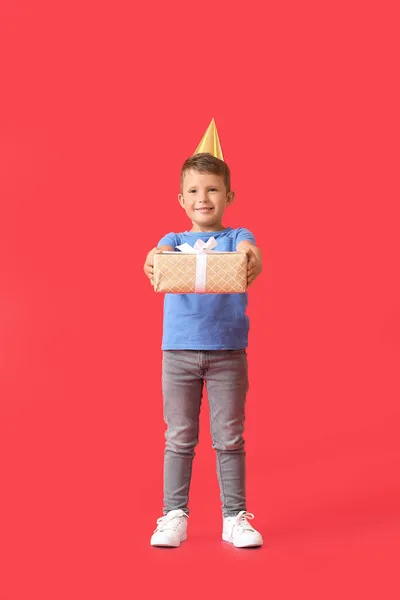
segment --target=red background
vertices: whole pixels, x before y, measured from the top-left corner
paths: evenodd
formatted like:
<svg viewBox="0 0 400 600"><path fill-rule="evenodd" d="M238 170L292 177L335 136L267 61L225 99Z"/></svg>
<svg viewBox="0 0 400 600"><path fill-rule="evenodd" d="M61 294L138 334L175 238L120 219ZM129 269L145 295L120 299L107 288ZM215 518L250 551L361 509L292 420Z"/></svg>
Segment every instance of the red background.
<svg viewBox="0 0 400 600"><path fill-rule="evenodd" d="M399 585L394 576L400 546L399 417L400 301L399 270L399 36L395 2L216 3L38 2L4 0L0 7L1 100L0 129L0 227L1 427L0 600L124 599L162 594L165 599L181 596L299 598L399 598ZM251 228L264 254L264 273L249 292L251 328L249 355L251 380L247 424L249 506L267 543L260 551L239 551L220 542L220 506L205 403L192 488L189 540L177 551L151 549L149 539L162 506L163 403L160 394L162 297L154 294L141 271L145 255L164 233L186 229L187 221L177 202L180 166L195 147L214 116L238 198L226 215L226 225Z"/></svg>

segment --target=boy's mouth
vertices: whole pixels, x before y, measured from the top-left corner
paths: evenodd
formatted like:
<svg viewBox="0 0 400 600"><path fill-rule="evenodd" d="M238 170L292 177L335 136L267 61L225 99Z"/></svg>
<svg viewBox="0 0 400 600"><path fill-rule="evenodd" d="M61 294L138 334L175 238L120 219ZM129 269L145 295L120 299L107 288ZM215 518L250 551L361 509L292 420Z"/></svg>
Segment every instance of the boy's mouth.
<svg viewBox="0 0 400 600"><path fill-rule="evenodd" d="M207 213L213 210L213 207L199 207L201 208L194 209L198 212L203 213Z"/></svg>

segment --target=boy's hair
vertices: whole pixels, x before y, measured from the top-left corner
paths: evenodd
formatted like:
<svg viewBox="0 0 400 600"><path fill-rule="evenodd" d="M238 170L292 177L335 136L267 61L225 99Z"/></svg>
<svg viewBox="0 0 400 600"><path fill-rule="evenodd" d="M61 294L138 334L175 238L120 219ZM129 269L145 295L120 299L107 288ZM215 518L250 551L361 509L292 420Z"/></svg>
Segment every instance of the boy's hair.
<svg viewBox="0 0 400 600"><path fill-rule="evenodd" d="M184 176L187 170L194 170L203 173L210 173L222 176L226 187L227 192L230 192L230 171L228 165L223 160L219 159L208 153L198 153L188 158L184 163L181 170L181 188L182 190Z"/></svg>

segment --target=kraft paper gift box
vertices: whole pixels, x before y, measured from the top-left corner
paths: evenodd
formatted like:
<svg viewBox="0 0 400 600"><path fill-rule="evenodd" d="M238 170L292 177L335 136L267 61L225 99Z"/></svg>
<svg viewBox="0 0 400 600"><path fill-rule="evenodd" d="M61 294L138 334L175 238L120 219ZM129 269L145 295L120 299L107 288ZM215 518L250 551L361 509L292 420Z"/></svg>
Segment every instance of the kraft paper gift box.
<svg viewBox="0 0 400 600"><path fill-rule="evenodd" d="M181 252L165 252L154 255L154 288L156 292L184 294L193 293L219 294L230 293L244 293L247 289L247 266L248 258L246 253L240 252L221 252L212 250L218 244L214 238L210 238L207 243L201 240L197 240L194 248L187 244L182 245L177 247Z"/></svg>

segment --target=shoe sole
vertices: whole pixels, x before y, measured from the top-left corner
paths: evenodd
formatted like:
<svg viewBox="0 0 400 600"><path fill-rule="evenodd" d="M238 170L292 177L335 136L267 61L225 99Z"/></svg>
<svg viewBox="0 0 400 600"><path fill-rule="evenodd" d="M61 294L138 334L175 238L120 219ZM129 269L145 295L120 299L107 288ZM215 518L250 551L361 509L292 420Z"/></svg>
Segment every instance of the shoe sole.
<svg viewBox="0 0 400 600"><path fill-rule="evenodd" d="M150 542L150 545L153 547L167 547L174 548L179 547L182 542L186 541L187 537L183 537L178 544L159 543L154 543Z"/></svg>
<svg viewBox="0 0 400 600"><path fill-rule="evenodd" d="M225 534L222 534L222 537L223 541L227 542L233 545L238 548L248 548L261 547L263 544L263 542L254 544L250 544L240 545L235 544L229 536Z"/></svg>

